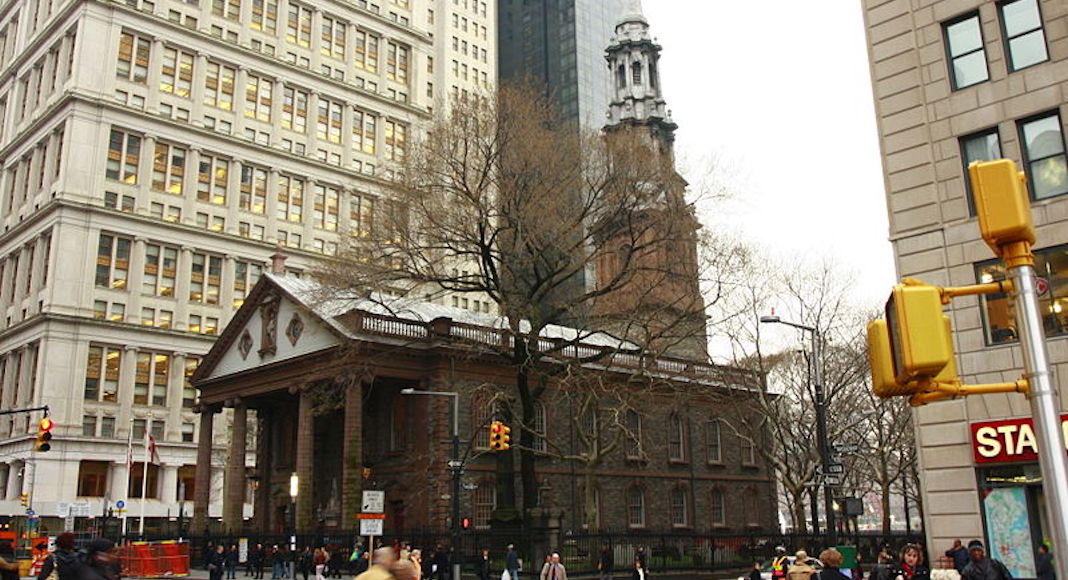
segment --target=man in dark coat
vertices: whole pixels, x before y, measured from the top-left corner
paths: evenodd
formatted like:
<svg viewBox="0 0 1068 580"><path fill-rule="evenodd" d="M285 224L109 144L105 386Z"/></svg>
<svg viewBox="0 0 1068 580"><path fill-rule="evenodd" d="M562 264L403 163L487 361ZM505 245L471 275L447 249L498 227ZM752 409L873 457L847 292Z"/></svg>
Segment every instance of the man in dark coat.
<svg viewBox="0 0 1068 580"><path fill-rule="evenodd" d="M954 541L952 548L945 552L945 556L946 556L952 559L954 568L960 574L969 561L969 554L967 548L963 547L962 540L958 539Z"/></svg>
<svg viewBox="0 0 1068 580"><path fill-rule="evenodd" d="M1043 543L1039 546L1036 560L1037 564L1036 573L1038 580L1055 580L1055 573L1052 562L1054 556L1051 554L1047 545Z"/></svg>
<svg viewBox="0 0 1068 580"><path fill-rule="evenodd" d="M1012 576L1002 562L986 556L985 548L981 541L977 539L971 541L968 546L970 561L961 573L962 580L1012 580Z"/></svg>
<svg viewBox="0 0 1068 580"><path fill-rule="evenodd" d="M599 580L612 580L612 574L614 570L614 560L613 553L609 545L605 544L602 548L598 564Z"/></svg>
<svg viewBox="0 0 1068 580"><path fill-rule="evenodd" d="M479 580L490 580L491 568L491 563L489 554L489 550L483 549L481 552L478 562L478 572Z"/></svg>

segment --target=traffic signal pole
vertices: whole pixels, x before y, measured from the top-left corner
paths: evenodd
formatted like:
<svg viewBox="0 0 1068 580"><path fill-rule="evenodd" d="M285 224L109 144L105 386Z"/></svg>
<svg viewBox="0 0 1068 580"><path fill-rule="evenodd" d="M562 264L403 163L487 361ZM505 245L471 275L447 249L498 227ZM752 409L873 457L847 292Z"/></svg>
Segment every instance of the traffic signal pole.
<svg viewBox="0 0 1068 580"><path fill-rule="evenodd" d="M824 478L829 474L829 466L831 462L829 436L826 421L826 404L824 392L822 348L823 350L821 335L817 328L811 328L814 356L814 393L817 418L817 435ZM838 543L838 535L832 488L825 479L822 483L826 516L826 527L828 547L835 547Z"/></svg>
<svg viewBox="0 0 1068 580"><path fill-rule="evenodd" d="M1038 300L1034 265L1026 263L1011 268L1010 273L1014 288L1018 336L1024 357L1025 376L1031 385L1026 395L1030 403L1043 483L1043 492L1048 509L1050 530L1045 531L1053 544L1054 564L1058 578L1068 578L1068 478L1068 469L1056 392L1051 379L1048 355Z"/></svg>

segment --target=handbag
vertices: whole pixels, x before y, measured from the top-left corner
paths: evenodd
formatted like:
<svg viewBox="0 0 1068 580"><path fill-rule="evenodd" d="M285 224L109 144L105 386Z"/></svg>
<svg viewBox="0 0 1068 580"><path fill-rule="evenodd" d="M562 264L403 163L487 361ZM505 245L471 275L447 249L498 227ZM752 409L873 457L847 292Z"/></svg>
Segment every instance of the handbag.
<svg viewBox="0 0 1068 580"><path fill-rule="evenodd" d="M511 580L510 575L507 569L506 568L503 572L502 570L501 580Z"/></svg>

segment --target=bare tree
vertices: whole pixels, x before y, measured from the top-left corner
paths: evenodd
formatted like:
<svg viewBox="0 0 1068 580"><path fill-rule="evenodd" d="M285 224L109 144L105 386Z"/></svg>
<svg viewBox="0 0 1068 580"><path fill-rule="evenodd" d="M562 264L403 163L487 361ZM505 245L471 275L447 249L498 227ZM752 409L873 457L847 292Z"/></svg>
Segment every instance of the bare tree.
<svg viewBox="0 0 1068 580"><path fill-rule="evenodd" d="M316 274L329 286L346 292L356 289L419 297L445 292L493 302L510 339L494 349L513 366L524 509L537 506L533 423L536 403L545 395L551 376L572 365L599 360L618 350L656 352L704 351L704 313L698 288L697 223L684 197L685 183L673 169L669 151L645 129L576 135L573 128L557 126L555 106L548 98L533 98L539 91L505 87L492 96L460 100L436 119L393 170L374 217L374 226L357 230L339 256ZM593 341L602 346L575 356L577 344Z"/></svg>

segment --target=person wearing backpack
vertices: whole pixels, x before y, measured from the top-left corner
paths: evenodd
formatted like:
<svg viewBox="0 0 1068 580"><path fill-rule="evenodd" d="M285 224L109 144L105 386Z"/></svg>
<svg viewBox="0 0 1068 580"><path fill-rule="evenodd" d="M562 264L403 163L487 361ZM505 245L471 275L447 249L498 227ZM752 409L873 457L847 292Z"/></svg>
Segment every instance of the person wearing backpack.
<svg viewBox="0 0 1068 580"><path fill-rule="evenodd" d="M970 561L961 573L962 580L1012 580L1012 576L1004 564L996 559L987 557L983 543L976 538L969 543L968 548Z"/></svg>

